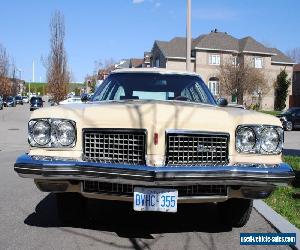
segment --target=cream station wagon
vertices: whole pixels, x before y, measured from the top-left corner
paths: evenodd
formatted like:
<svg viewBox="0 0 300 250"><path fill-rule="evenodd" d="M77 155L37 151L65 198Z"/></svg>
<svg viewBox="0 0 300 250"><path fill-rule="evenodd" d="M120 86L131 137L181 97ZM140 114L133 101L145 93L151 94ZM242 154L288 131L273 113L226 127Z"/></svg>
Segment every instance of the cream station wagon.
<svg viewBox="0 0 300 250"><path fill-rule="evenodd" d="M216 203L220 219L223 223L235 227L240 227L246 224L251 212L253 199L267 198L276 186L288 184L295 176L290 166L282 161L283 131L280 120L273 116L246 110L218 105L200 76L194 73L168 71L161 69L126 69L112 72L97 90L90 102L55 106L34 111L28 124L29 153L19 156L13 169L22 177L33 178L37 187L42 191L56 193L59 217L63 220L71 220L82 215L87 198L107 199L132 202L134 211L176 212L178 203Z"/></svg>

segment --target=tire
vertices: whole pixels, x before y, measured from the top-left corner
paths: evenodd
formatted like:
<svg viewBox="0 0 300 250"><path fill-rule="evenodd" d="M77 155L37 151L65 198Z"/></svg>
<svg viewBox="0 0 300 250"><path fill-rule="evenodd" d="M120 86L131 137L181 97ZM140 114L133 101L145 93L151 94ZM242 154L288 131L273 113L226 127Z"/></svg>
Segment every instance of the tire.
<svg viewBox="0 0 300 250"><path fill-rule="evenodd" d="M67 193L56 193L57 210L58 216L61 222L66 223L73 223L81 220L84 218L86 207L86 198L84 198L81 194L77 193L71 193L65 192Z"/></svg>
<svg viewBox="0 0 300 250"><path fill-rule="evenodd" d="M288 131L292 131L293 129L293 123L291 121L287 121L285 126L285 130Z"/></svg>
<svg viewBox="0 0 300 250"><path fill-rule="evenodd" d="M239 228L245 226L248 221L249 220L253 205L253 200L247 199L238 199L234 198L228 200L224 202L218 203L218 212L219 218L223 224L224 224L231 227L237 227Z"/></svg>

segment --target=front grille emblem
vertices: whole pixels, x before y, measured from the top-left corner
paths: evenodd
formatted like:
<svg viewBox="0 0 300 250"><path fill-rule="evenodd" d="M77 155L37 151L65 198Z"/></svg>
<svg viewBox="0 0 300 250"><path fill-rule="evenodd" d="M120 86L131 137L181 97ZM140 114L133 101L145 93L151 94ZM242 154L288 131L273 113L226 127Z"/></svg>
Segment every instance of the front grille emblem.
<svg viewBox="0 0 300 250"><path fill-rule="evenodd" d="M209 147L202 144L198 144L197 149L198 152L205 153L209 152L214 153L217 151L216 147Z"/></svg>

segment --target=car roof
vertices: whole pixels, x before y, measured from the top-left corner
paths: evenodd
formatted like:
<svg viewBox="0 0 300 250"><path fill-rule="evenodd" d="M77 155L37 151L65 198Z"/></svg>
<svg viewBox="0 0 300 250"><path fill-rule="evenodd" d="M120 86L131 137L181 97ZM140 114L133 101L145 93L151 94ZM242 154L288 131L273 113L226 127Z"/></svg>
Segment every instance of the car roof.
<svg viewBox="0 0 300 250"><path fill-rule="evenodd" d="M194 72L191 72L174 70L170 70L163 68L126 68L124 69L118 69L111 72L111 74L118 73L151 73L168 74L186 75L194 76L198 76L200 75Z"/></svg>

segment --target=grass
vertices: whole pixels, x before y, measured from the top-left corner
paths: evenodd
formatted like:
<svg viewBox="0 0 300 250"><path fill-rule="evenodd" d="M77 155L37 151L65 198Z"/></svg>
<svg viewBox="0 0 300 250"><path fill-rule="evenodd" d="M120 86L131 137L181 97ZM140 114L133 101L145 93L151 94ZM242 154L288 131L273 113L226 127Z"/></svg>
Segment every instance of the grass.
<svg viewBox="0 0 300 250"><path fill-rule="evenodd" d="M293 198L294 193L300 193L300 187L297 187L289 186L287 187L283 187L277 188L271 196L264 201L270 206L277 212L287 219L288 220L298 228L300 229L300 201L299 197L298 199ZM291 165L292 166L294 170L299 170L300 172L300 157L292 156L284 156L284 161Z"/></svg>
<svg viewBox="0 0 300 250"><path fill-rule="evenodd" d="M30 83L31 92L34 93L40 93L40 95L44 95L46 93L47 87L47 83L37 82L32 82L34 83ZM83 84L77 83L70 83L69 86L69 92L71 92L75 90L77 88L82 88L83 86ZM29 90L29 83L25 83L26 88L26 92L30 91Z"/></svg>
<svg viewBox="0 0 300 250"><path fill-rule="evenodd" d="M273 115L276 116L276 115L281 113L281 111L262 111L264 110L260 111L261 112L267 114Z"/></svg>

